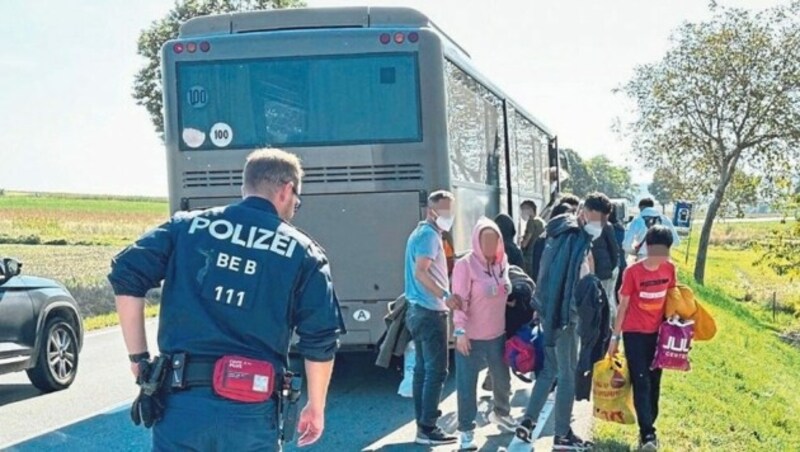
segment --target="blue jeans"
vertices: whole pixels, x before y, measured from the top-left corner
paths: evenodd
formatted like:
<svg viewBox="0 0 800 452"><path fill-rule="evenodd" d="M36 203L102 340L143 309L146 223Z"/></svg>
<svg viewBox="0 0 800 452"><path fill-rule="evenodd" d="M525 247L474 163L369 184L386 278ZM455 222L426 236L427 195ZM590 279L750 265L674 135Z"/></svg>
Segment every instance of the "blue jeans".
<svg viewBox="0 0 800 452"><path fill-rule="evenodd" d="M273 400L263 403L254 404L231 401L215 396L211 388L195 388L167 395L164 417L153 426L153 450L159 452L184 450L199 451L280 451L278 428L277 405Z"/></svg>
<svg viewBox="0 0 800 452"><path fill-rule="evenodd" d="M427 430L435 428L438 419L441 415L439 407L445 380L448 374L448 315L446 311L434 311L410 303L407 313L406 324L410 332L416 348L416 362L414 374L413 389L416 422L420 429Z"/></svg>
<svg viewBox="0 0 800 452"><path fill-rule="evenodd" d="M544 367L536 379L528 406L525 413L525 417L536 421L547 400L553 384L557 380L555 407L555 435L562 437L567 435L570 430L571 417L575 399L575 388L577 364L578 344L576 326L572 324L566 328L554 331L555 347L545 347L545 356Z"/></svg>
<svg viewBox="0 0 800 452"><path fill-rule="evenodd" d="M494 399L494 411L498 414L506 416L510 414L510 396L511 392L509 367L505 363L503 358L505 343L505 334L492 340L470 340L471 349L469 356L465 356L458 352L455 353L458 412L458 430L463 432L472 431L476 428L475 420L477 413L477 387L479 372L487 366L491 377Z"/></svg>

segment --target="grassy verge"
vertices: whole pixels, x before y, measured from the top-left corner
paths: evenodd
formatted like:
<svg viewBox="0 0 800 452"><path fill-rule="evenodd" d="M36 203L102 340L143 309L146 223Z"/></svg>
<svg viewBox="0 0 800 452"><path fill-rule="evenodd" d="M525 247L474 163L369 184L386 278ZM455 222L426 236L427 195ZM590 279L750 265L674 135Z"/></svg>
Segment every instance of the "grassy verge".
<svg viewBox="0 0 800 452"><path fill-rule="evenodd" d="M800 433L800 392L796 390L800 377L800 351L785 344L775 335L775 328L751 310L734 300L718 288L693 286L695 292L715 317L719 328L718 336L712 341L695 344L692 354L693 369L690 373L665 372L662 386L661 413L657 423L662 443L662 450L686 451L691 450L776 450L797 450ZM595 439L599 450L626 450L636 446L637 427L598 422L595 429ZM680 276L683 281L689 281L689 275L682 271Z"/></svg>
<svg viewBox="0 0 800 452"><path fill-rule="evenodd" d="M84 327L86 331L88 331L100 329L118 325L119 323L117 314L115 312L89 317L84 319ZM148 304L145 309L145 316L148 318L157 317L159 312L159 305L154 305Z"/></svg>
<svg viewBox="0 0 800 452"><path fill-rule="evenodd" d="M790 227L786 224L774 223L734 223L715 225L707 259L705 284L730 297L749 310L761 321L766 322L784 330L800 330L800 281L779 276L767 267L754 265L761 255L752 247L752 241L767 236L772 230ZM673 254L673 259L686 274L686 280L690 279L694 269L699 233L698 227L693 234L687 262L686 258L686 241ZM773 311L773 296L777 303Z"/></svg>

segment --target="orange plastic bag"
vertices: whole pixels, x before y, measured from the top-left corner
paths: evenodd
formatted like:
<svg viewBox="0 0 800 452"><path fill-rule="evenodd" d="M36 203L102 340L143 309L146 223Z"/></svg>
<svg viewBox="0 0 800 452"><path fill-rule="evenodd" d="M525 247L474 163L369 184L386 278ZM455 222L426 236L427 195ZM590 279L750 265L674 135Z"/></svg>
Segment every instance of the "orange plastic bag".
<svg viewBox="0 0 800 452"><path fill-rule="evenodd" d="M626 359L619 354L614 357L607 356L602 360L595 363L593 373L593 392L594 416L605 421L623 424L636 424L636 418L633 403L633 396L632 385Z"/></svg>

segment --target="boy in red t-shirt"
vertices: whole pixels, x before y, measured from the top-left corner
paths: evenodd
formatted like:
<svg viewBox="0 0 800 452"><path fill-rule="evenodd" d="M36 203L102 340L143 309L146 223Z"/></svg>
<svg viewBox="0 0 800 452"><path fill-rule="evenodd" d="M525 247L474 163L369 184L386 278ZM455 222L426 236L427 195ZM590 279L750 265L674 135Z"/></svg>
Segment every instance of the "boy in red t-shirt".
<svg viewBox="0 0 800 452"><path fill-rule="evenodd" d="M676 286L676 268L669 260L669 250L673 243L673 234L666 226L654 225L648 230L644 241L647 247L647 258L627 268L624 273L620 296L619 311L608 352L611 357L617 353L620 339L624 340L626 357L632 380L635 407L640 431L640 442L641 450L655 451L659 448L654 424L658 415L658 406L662 371L650 369L656 350L659 328L664 320L667 290Z"/></svg>

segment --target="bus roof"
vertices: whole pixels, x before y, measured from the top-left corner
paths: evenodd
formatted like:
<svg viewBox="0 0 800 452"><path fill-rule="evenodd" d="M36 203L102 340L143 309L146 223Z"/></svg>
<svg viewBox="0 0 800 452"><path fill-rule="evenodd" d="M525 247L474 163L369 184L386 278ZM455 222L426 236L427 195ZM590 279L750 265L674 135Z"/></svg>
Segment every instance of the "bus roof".
<svg viewBox="0 0 800 452"><path fill-rule="evenodd" d="M336 7L334 8L294 8L211 15L193 18L181 25L179 32L180 38L268 31L334 28L380 28L399 27L430 28L440 34L451 44L468 57L468 52L456 43L440 28L426 16L415 9L403 7Z"/></svg>
<svg viewBox="0 0 800 452"><path fill-rule="evenodd" d="M335 7L331 8L295 8L245 12L202 16L190 19L180 26L179 38L201 37L217 35L243 34L252 32L344 28L429 28L444 38L446 48L450 49L447 53L451 60L472 74L479 82L502 98L511 101L515 109L532 121L541 130L552 138L554 134L546 126L480 73L471 61L470 54L424 14L412 8L402 7Z"/></svg>

